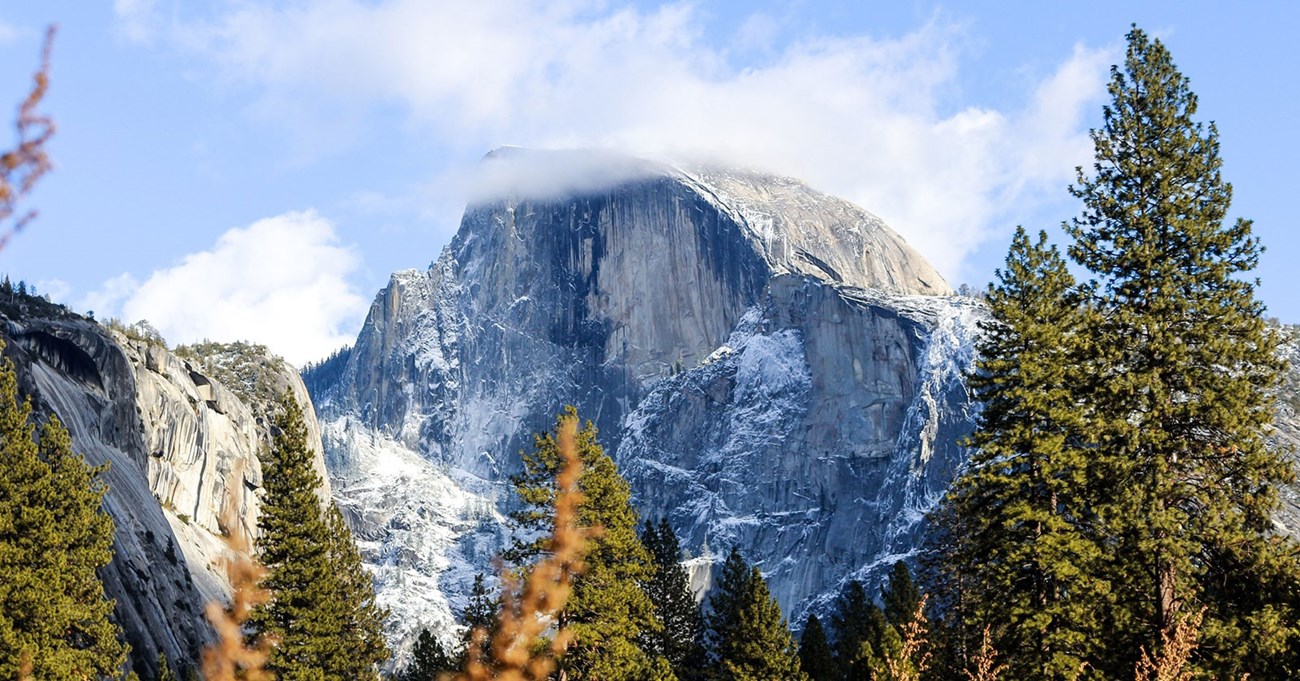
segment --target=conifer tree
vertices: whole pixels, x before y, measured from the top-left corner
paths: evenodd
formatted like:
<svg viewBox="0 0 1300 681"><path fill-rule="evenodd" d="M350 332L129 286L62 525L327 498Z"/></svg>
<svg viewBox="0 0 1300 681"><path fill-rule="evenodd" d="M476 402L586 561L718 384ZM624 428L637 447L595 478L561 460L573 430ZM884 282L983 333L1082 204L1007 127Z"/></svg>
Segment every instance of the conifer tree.
<svg viewBox="0 0 1300 681"><path fill-rule="evenodd" d="M1198 669L1229 677L1298 673L1298 669L1276 670L1277 651L1295 650L1297 614L1280 599L1296 580L1289 548L1271 534L1271 515L1277 504L1277 484L1293 479L1289 465L1262 440L1272 417L1272 391L1280 375L1276 335L1267 329L1250 275L1261 251L1248 220L1226 221L1232 190L1222 177L1217 128L1196 121L1198 101L1164 45L1135 27L1129 33L1124 65L1113 67L1102 127L1092 132L1096 160L1089 175L1081 169L1072 193L1083 201L1083 212L1066 227L1074 241L1069 254L1096 276L1097 351L1091 364L1098 380L1089 398L1102 420L1097 433L1099 462L1111 487L1100 511L1114 544L1107 571L1116 594L1109 624L1115 631L1107 672L1118 675L1131 670L1138 649L1154 650L1186 618L1205 606L1202 643L1194 662Z"/></svg>
<svg viewBox="0 0 1300 681"><path fill-rule="evenodd" d="M712 649L708 678L718 681L806 681L807 677L801 670L798 649L777 602L772 596L760 571L746 563L734 546L724 564L709 601L708 636Z"/></svg>
<svg viewBox="0 0 1300 681"><path fill-rule="evenodd" d="M559 624L572 632L573 639L559 662L560 671L572 680L598 679L602 681L636 680L654 677L660 665L638 645L638 641L661 628L651 602L639 585L652 576L651 558L637 536L637 515L630 502L630 489L598 442L595 426L589 422L577 434L577 448L584 467L578 485L584 498L577 512L580 526L600 530L589 538L584 556L585 570L574 579L572 594L559 615ZM556 437L564 419L578 419L576 408L569 406L557 417L557 430L535 436L535 452L523 455L524 472L512 480L523 506L511 516L522 538L505 555L522 569L543 553L544 538L552 530L555 475L562 464Z"/></svg>
<svg viewBox="0 0 1300 681"><path fill-rule="evenodd" d="M467 604L462 614L462 622L466 627L462 635L460 652L457 667L463 669L467 665L465 657L470 653L472 641L476 631L483 631L484 641L491 641L496 634L499 626L500 603L497 598L491 594L486 586L485 577L482 573L477 573L468 597ZM491 658L491 646L483 645L478 648L481 663L488 666Z"/></svg>
<svg viewBox="0 0 1300 681"><path fill-rule="evenodd" d="M104 468L92 468L72 450L70 436L55 416L42 428L39 443L33 436L30 402L17 400L17 382L12 363L7 358L0 362L0 482L0 677L16 677L21 661L29 664L33 678L117 678L127 652L110 617L115 604L106 598L96 571L111 561L114 524L100 506L107 489L101 479Z"/></svg>
<svg viewBox="0 0 1300 681"><path fill-rule="evenodd" d="M990 626L998 648L1012 663L1011 674L1022 679L1067 678L1085 662L1101 640L1100 604L1105 600L1106 584L1095 577L1102 549L1091 523L1095 501L1089 483L1089 465L1094 455L1088 443L1088 414L1078 393L1088 379L1083 350L1087 317L1066 264L1042 232L1033 243L1023 229L1017 229L1005 264L986 293L991 317L979 342L980 358L968 383L984 406L970 444L976 448L964 474L956 480L944 501L947 544L941 548L940 569L948 585L962 584L960 602L948 604L958 639L972 644Z"/></svg>
<svg viewBox="0 0 1300 681"><path fill-rule="evenodd" d="M824 629L816 615L812 614L806 619L799 645L799 655L802 669L807 675L810 681L838 681L834 655Z"/></svg>
<svg viewBox="0 0 1300 681"><path fill-rule="evenodd" d="M347 679L378 679L377 665L387 659L389 655L382 628L387 612L376 604L372 577L364 567L355 540L340 511L331 504L326 511L332 577L337 589L334 599L339 609L340 636L345 642L346 651L335 666Z"/></svg>
<svg viewBox="0 0 1300 681"><path fill-rule="evenodd" d="M901 627L912 620L916 614L921 601L921 595L912 577L911 571L907 564L900 560L893 565L888 584L882 588L881 596L885 618L894 627Z"/></svg>
<svg viewBox="0 0 1300 681"><path fill-rule="evenodd" d="M291 395L285 395L274 421L274 442L265 460L264 482L266 495L259 521L259 558L268 571L261 585L272 598L253 612L250 622L256 635L272 637L276 641L268 666L280 681L314 680L340 678L377 678L377 665L388 656L377 630L377 616L369 590L369 578L362 576L359 558L340 518L324 513L318 491L322 483L314 469L301 409Z"/></svg>
<svg viewBox="0 0 1300 681"><path fill-rule="evenodd" d="M700 610L690 590L689 579L686 569L680 562L681 549L676 534L665 518L656 526L647 521L642 532L642 542L651 556L654 568L652 576L644 585L644 590L654 606L657 618L663 629L649 634L644 646L648 654L665 657L679 681L687 681L701 677L705 652L701 643L703 626Z"/></svg>
<svg viewBox="0 0 1300 681"><path fill-rule="evenodd" d="M421 630L412 651L412 658L406 669L400 677L401 681L439 681L440 675L456 672L460 667L446 651L439 639L426 628Z"/></svg>
<svg viewBox="0 0 1300 681"><path fill-rule="evenodd" d="M886 648L894 646L898 642L896 634L880 609L869 597L861 582L855 581L849 583L837 601L837 611L831 616L835 643L834 647L836 665L842 678L851 679L871 679L882 670Z"/></svg>

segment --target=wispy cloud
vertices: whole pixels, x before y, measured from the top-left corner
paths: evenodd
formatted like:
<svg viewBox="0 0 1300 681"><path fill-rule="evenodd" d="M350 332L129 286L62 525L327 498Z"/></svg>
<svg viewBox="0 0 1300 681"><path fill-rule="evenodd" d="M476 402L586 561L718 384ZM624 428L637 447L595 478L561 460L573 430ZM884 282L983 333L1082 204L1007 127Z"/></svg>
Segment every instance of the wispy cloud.
<svg viewBox="0 0 1300 681"><path fill-rule="evenodd" d="M114 13L117 20L115 28L117 35L131 42L142 43L148 43L152 41L159 29L159 12L156 0L114 0Z"/></svg>
<svg viewBox="0 0 1300 681"><path fill-rule="evenodd" d="M333 224L309 211L288 213L225 232L211 249L187 255L177 265L154 272L141 284L128 274L112 279L81 302L83 307L95 309L99 317L118 316L128 322L147 318L170 342L183 343L208 339L224 341L249 340L263 343L297 365L321 357L356 337L354 325L365 311L366 300L358 295L347 279L360 263L354 249L339 244Z"/></svg>
<svg viewBox="0 0 1300 681"><path fill-rule="evenodd" d="M14 43L23 31L18 27L6 21L0 20L0 45L8 45Z"/></svg>
<svg viewBox="0 0 1300 681"><path fill-rule="evenodd" d="M736 163L802 177L818 188L846 197L881 215L949 275L957 273L964 258L991 236L1004 233L1006 214L1018 205L1036 202L1044 191L1056 194L1090 152L1079 114L1101 94L1107 54L1080 48L1021 105L996 108L951 106L963 41L962 29L934 20L896 39L810 36L775 48L772 22L759 15L744 24L743 45L717 46L700 32L701 18L691 4L671 4L648 10L594 1L431 3L415 0L325 0L311 3L233 3L228 11L176 28L175 40L213 66L220 77L253 88L250 110L298 135L328 130L319 137L337 143L376 110L405 112L412 133L438 140L441 146L480 153L498 145L608 147L641 154ZM758 66L737 68L730 51L774 46Z"/></svg>

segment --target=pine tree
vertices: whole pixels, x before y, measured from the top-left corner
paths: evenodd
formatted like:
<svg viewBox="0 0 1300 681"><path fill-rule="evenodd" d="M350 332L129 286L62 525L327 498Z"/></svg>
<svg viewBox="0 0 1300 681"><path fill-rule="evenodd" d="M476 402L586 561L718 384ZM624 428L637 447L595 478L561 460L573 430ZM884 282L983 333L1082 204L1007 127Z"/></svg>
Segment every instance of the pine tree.
<svg viewBox="0 0 1300 681"><path fill-rule="evenodd" d="M871 679L881 671L886 649L899 641L883 612L871 600L861 582L852 581L838 599L836 612L832 616L836 665L842 678L851 679Z"/></svg>
<svg viewBox="0 0 1300 681"><path fill-rule="evenodd" d="M1103 508L1107 534L1114 542L1108 574L1116 590L1110 623L1113 654L1105 667L1112 675L1130 672L1138 649L1152 650L1186 618L1204 606L1203 641L1195 661L1199 669L1234 678L1247 671L1255 678L1300 672L1295 668L1276 670L1278 656L1264 652L1295 650L1297 617L1279 597L1295 579L1288 548L1270 534L1277 485L1294 477L1284 459L1265 445L1262 437L1272 418L1271 392L1280 377L1276 335L1267 330L1250 276L1261 249L1247 220L1225 221L1233 191L1222 178L1217 128L1195 121L1198 102L1164 45L1135 27L1129 33L1124 67L1113 67L1102 127L1092 132L1096 160L1090 176L1081 169L1072 193L1084 202L1082 214L1066 227L1074 240L1069 254L1098 278L1093 303L1101 317L1093 369L1099 379L1090 397L1103 421L1098 433L1100 463L1111 486Z"/></svg>
<svg viewBox="0 0 1300 681"><path fill-rule="evenodd" d="M110 619L114 604L105 598L103 587L95 572L112 560L113 520L100 508L107 489L101 479L105 467L93 468L73 452L70 437L56 417L51 417L35 440L29 401L17 401L17 382L12 363L5 359L0 362L0 502L0 631L0 676L15 677L21 661L28 661L33 678L67 678L118 677L127 652L117 627Z"/></svg>
<svg viewBox="0 0 1300 681"><path fill-rule="evenodd" d="M465 668L466 659L472 648L473 639L476 631L483 631L483 641L491 641L496 634L499 627L500 602L487 590L484 574L478 573L475 577L461 621L466 627L462 635L460 658L456 666L461 669ZM491 654L490 646L482 645L479 649L480 662L489 666Z"/></svg>
<svg viewBox="0 0 1300 681"><path fill-rule="evenodd" d="M651 558L637 537L637 515L630 502L630 488L619 474L616 466L599 445L595 427L589 422L577 433L577 447L584 466L578 485L584 497L578 513L580 526L600 529L587 543L584 571L575 578L572 595L559 615L559 625L571 628L573 639L560 660L560 669L570 680L595 679L606 681L647 678L656 674L657 662L636 643L662 627L655 618L653 606L640 585L652 575ZM523 455L524 472L513 480L523 508L511 514L521 538L505 556L522 569L543 553L543 540L550 533L555 492L554 480L561 463L556 437L564 419L578 419L576 408L569 406L557 418L557 430L535 436L535 452Z"/></svg>
<svg viewBox="0 0 1300 681"><path fill-rule="evenodd" d="M708 634L711 650L709 677L717 681L805 681L808 677L801 671L798 650L777 602L772 596L760 571L746 563L737 548L733 547L722 568L719 578L709 599Z"/></svg>
<svg viewBox="0 0 1300 681"><path fill-rule="evenodd" d="M446 651L440 640L427 629L422 629L412 650L412 658L406 669L400 677L401 681L438 681L440 675L456 672L460 667Z"/></svg>
<svg viewBox="0 0 1300 681"><path fill-rule="evenodd" d="M892 625L897 628L911 621L915 616L921 601L921 594L914 582L910 569L904 561L897 561L892 568L888 584L882 588L881 597L885 618Z"/></svg>
<svg viewBox="0 0 1300 681"><path fill-rule="evenodd" d="M807 675L810 681L838 681L834 655L824 629L816 615L812 614L806 620L799 643L799 655L802 669Z"/></svg>
<svg viewBox="0 0 1300 681"><path fill-rule="evenodd" d="M249 621L256 635L273 637L276 643L268 666L280 681L300 681L341 678L377 678L377 664L388 656L377 630L377 617L368 582L342 520L325 514L318 492L322 482L314 469L301 409L291 395L286 394L274 421L274 441L265 461L264 481L266 495L259 521L259 558L268 571L261 586L271 594L271 600L256 609Z"/></svg>
<svg viewBox="0 0 1300 681"><path fill-rule="evenodd" d="M651 577L644 585L644 590L654 606L656 617L662 626L661 630L652 632L647 636L643 647L651 655L664 657L669 663L675 675L682 681L688 681L701 677L705 652L701 643L703 625L699 608L690 590L688 573L680 561L681 550L676 534L665 518L655 526L647 521L642 532L642 541L653 561L654 571Z"/></svg>
<svg viewBox="0 0 1300 681"><path fill-rule="evenodd" d="M388 612L376 605L372 576L363 566L361 557L352 534L339 510L331 504L326 512L332 577L336 584L335 600L340 610L340 635L345 643L346 653L340 657L335 667L348 679L378 679L377 666L390 656L381 628Z"/></svg>
<svg viewBox="0 0 1300 681"><path fill-rule="evenodd" d="M990 626L998 649L1012 662L1011 675L1025 679L1069 678L1100 643L1099 605L1105 600L1106 584L1095 577L1102 550L1094 528L1092 508L1097 503L1088 480L1092 449L1087 438L1090 421L1078 394L1090 367L1083 361L1088 313L1082 305L1066 263L1043 233L1032 243L1023 229L1017 229L1006 262L986 296L991 318L979 343L980 358L968 383L984 407L969 443L976 448L965 472L954 483L938 516L948 523L939 561L946 585L931 585L940 594L961 584L960 602L947 603L958 640L973 645Z"/></svg>

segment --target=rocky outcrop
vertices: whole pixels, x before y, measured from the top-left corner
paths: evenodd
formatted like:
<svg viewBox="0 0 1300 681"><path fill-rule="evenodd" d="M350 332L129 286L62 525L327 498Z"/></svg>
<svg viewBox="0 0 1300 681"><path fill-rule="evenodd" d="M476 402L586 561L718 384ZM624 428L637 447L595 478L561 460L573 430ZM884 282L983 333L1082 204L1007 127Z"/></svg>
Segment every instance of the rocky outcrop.
<svg viewBox="0 0 1300 681"><path fill-rule="evenodd" d="M1281 335L1280 356L1288 362L1288 368L1279 387L1274 428L1269 439L1270 445L1281 451L1292 462L1297 478L1297 482L1282 486L1279 491L1280 508L1275 517L1275 525L1280 533L1300 540L1300 326L1284 326L1277 330Z"/></svg>
<svg viewBox="0 0 1300 681"><path fill-rule="evenodd" d="M687 546L707 554L732 545L742 546L764 572L776 597L796 621L850 578L876 583L895 560L908 557L919 544L924 514L933 507L966 457L958 442L975 416L963 380L972 360L976 321L985 315L981 304L965 298L903 297L867 290L830 287L810 278L782 276L773 281L764 300L742 319L725 344L699 365L657 384L628 416L616 459L635 490L638 508L649 517L668 517Z"/></svg>
<svg viewBox="0 0 1300 681"><path fill-rule="evenodd" d="M193 667L211 634L202 613L205 602L226 597L230 589L220 562L225 554L222 511L232 498L237 509L236 521L255 532L262 473L257 452L268 443L267 402L241 397L219 381L197 356L185 360L171 353L161 343L141 338L133 339L70 313L34 314L32 309L10 307L0 314L0 337L18 372L22 391L32 397L39 415L56 414L71 432L75 449L93 465L108 463L105 508L116 523L113 560L101 574L109 597L116 600L115 616L132 648L131 665L144 678L153 678L158 654L166 655L174 669ZM267 380L295 391L304 405L311 405L305 390L292 368L270 357L261 358ZM309 406L309 426L316 428Z"/></svg>
<svg viewBox="0 0 1300 681"><path fill-rule="evenodd" d="M702 569L735 542L768 572L787 612L802 610L845 580L909 550L921 514L936 497L961 457L954 443L969 429L972 410L958 378L968 363L977 306L955 296L931 266L876 217L791 179L740 171L674 168L644 162L609 186L543 198L522 193L471 205L455 238L428 270L397 272L376 298L354 348L306 376L324 426L326 453L338 503L347 509L380 582L380 602L393 611L389 634L398 643L426 624L445 631L476 571L491 572L490 558L503 542L501 515L511 500L506 478L518 469L518 455L567 403L601 428L601 439L632 481L637 501L648 515L668 514ZM549 155L532 151L534 166L545 167Z"/></svg>

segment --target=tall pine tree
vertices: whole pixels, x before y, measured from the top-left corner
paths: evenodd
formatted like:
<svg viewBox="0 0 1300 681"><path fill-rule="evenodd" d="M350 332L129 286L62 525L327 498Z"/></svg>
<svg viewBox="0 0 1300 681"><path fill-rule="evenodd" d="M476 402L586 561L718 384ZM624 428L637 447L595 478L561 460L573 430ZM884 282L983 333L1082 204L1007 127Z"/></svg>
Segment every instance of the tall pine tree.
<svg viewBox="0 0 1300 681"><path fill-rule="evenodd" d="M653 605L640 586L653 575L652 561L637 535L637 515L630 502L630 489L598 442L596 429L589 421L577 434L577 447L584 466L578 485L584 498L577 513L580 526L600 530L588 540L584 558L585 570L574 579L573 592L559 615L559 625L568 628L574 638L559 661L560 671L572 680L598 679L602 681L639 680L653 677L665 666L638 646L638 642L662 627L655 618ZM535 436L535 452L523 455L524 472L513 480L522 507L511 515L521 539L505 555L523 570L541 555L553 521L555 477L562 463L557 441L560 424L566 419L578 419L576 408L569 406L557 417L557 430Z"/></svg>
<svg viewBox="0 0 1300 681"><path fill-rule="evenodd" d="M388 654L378 630L381 613L374 607L369 578L365 575L351 538L336 511L327 514L318 495L322 481L314 469L301 409L291 395L285 394L273 425L274 440L265 460L264 482L266 494L259 520L259 558L268 571L261 585L272 598L254 611L250 621L255 635L272 637L276 641L268 666L280 681L313 681L338 678L378 679L377 666Z"/></svg>
<svg viewBox="0 0 1300 681"><path fill-rule="evenodd" d="M39 443L33 436L30 402L17 400L17 382L12 363L6 358L0 361L0 484L0 677L15 678L21 661L29 663L32 678L117 678L127 652L110 617L115 604L105 598L103 587L95 572L111 561L114 524L100 506L107 490L101 478L104 468L92 468L72 450L71 438L55 416L43 427Z"/></svg>
<svg viewBox="0 0 1300 681"><path fill-rule="evenodd" d="M484 575L480 573L475 576L467 601L467 605L462 613L462 623L466 627L462 634L458 668L465 668L468 656L473 648L473 641L477 631L481 631L483 644L478 648L479 661L489 667L492 651L486 643L492 640L499 628L500 602L487 588Z"/></svg>
<svg viewBox="0 0 1300 681"><path fill-rule="evenodd" d="M851 581L838 598L836 612L831 616L834 635L835 664L841 678L856 680L870 680L883 673L886 653L893 652L900 642L896 632L890 625L881 609L871 600L861 582Z"/></svg>
<svg viewBox="0 0 1300 681"><path fill-rule="evenodd" d="M906 562L899 560L892 567L888 584L882 587L881 599L886 620L895 627L901 627L914 619L921 602L921 594L912 577L911 571Z"/></svg>
<svg viewBox="0 0 1300 681"><path fill-rule="evenodd" d="M979 344L980 357L969 383L984 408L969 443L976 449L965 472L953 484L939 516L947 525L939 563L944 584L931 587L945 596L956 639L976 646L987 626L1017 679L1069 679L1100 645L1100 605L1106 598L1107 584L1096 577L1102 549L1094 529L1094 498L1089 480L1093 450L1087 438L1090 421L1077 391L1087 383L1089 366L1084 364L1088 316L1066 264L1043 232L1032 242L1023 229L1017 229L1003 269L986 294L990 315ZM960 584L959 599L950 593Z"/></svg>
<svg viewBox="0 0 1300 681"><path fill-rule="evenodd" d="M801 668L807 675L810 681L838 681L837 670L833 652L824 628L816 615L812 614L807 618L800 638L799 653Z"/></svg>
<svg viewBox="0 0 1300 681"><path fill-rule="evenodd" d="M404 671L397 678L401 681L438 681L442 675L456 672L460 667L446 651L439 639L427 629L422 629L417 638L412 651L412 658Z"/></svg>
<svg viewBox="0 0 1300 681"><path fill-rule="evenodd" d="M708 677L714 681L806 681L807 677L801 670L798 649L777 602L770 592L759 569L748 565L734 546L722 568L709 599L708 634L711 650Z"/></svg>
<svg viewBox="0 0 1300 681"><path fill-rule="evenodd" d="M329 539L329 555L336 592L334 598L339 614L340 636L346 643L346 653L338 659L335 668L341 670L346 679L376 679L376 666L390 655L381 629L388 612L376 604L372 577L364 567L355 540L340 511L331 504L326 511L326 522Z"/></svg>
<svg viewBox="0 0 1300 681"><path fill-rule="evenodd" d="M1271 534L1278 484L1293 479L1289 465L1262 440L1272 417L1272 391L1280 375L1276 335L1266 327L1250 276L1261 250L1248 220L1226 221L1232 190L1222 177L1217 128L1195 120L1198 101L1164 45L1135 27L1129 33L1124 65L1113 67L1102 128L1092 131L1096 160L1089 175L1081 169L1072 193L1084 202L1082 214L1066 227L1074 240L1069 254L1098 278L1093 304L1101 316L1091 368L1099 379L1088 397L1103 421L1096 438L1109 493L1101 509L1113 547L1108 574L1116 591L1110 625L1116 633L1106 671L1116 675L1130 671L1139 646L1155 650L1183 619L1205 607L1202 642L1194 662L1199 669L1233 677L1249 671L1255 679L1300 673L1295 667L1280 668L1276 651L1295 650L1297 615L1279 598L1295 580L1285 546Z"/></svg>
<svg viewBox="0 0 1300 681"><path fill-rule="evenodd" d="M647 522L642 532L642 542L651 556L654 568L652 575L644 585L644 590L654 606L656 616L662 626L661 630L649 632L645 646L648 654L665 657L679 681L691 681L702 676L704 656L702 641L702 622L700 610L690 590L689 579L686 569L680 562L681 550L676 534L665 518L656 525Z"/></svg>

